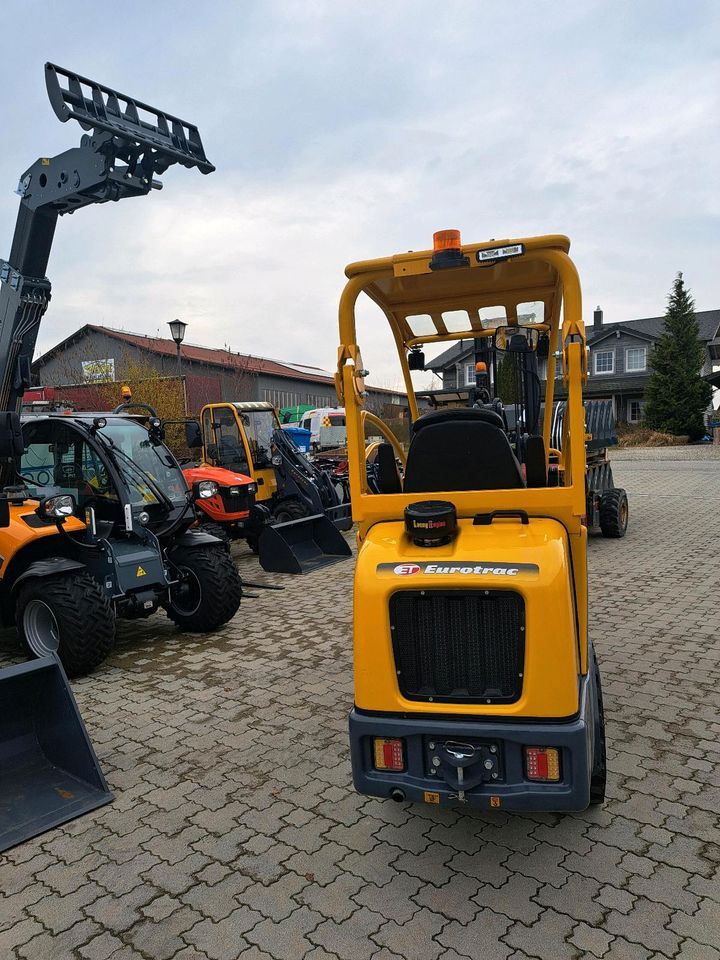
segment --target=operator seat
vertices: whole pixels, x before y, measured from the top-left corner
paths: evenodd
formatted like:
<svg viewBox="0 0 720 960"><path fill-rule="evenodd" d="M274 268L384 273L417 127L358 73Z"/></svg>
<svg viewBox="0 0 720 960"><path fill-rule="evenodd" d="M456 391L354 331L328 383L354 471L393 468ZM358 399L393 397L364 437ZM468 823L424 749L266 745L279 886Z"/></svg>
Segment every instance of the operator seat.
<svg viewBox="0 0 720 960"><path fill-rule="evenodd" d="M463 490L514 489L526 486L520 465L513 452L505 432L502 418L492 410L480 408L451 408L426 414L415 422L405 470L404 489L405 493L422 493Z"/></svg>

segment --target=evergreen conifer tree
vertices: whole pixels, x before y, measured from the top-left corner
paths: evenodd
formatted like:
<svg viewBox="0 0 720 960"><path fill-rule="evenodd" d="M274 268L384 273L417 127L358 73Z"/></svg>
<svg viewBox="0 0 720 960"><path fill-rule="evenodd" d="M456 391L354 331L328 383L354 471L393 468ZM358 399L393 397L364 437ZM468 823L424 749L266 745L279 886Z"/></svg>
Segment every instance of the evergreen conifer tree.
<svg viewBox="0 0 720 960"><path fill-rule="evenodd" d="M676 435L687 435L692 440L699 439L705 432L703 416L712 396L711 386L699 376L705 360L704 349L699 337L699 326L694 313L694 302L683 281L682 273L678 273L669 296L663 332L650 356L650 366L653 372L645 388L645 421L649 427Z"/></svg>
<svg viewBox="0 0 720 960"><path fill-rule="evenodd" d="M504 404L512 404L518 401L513 356L508 353L503 353L497 367L497 396L501 399Z"/></svg>

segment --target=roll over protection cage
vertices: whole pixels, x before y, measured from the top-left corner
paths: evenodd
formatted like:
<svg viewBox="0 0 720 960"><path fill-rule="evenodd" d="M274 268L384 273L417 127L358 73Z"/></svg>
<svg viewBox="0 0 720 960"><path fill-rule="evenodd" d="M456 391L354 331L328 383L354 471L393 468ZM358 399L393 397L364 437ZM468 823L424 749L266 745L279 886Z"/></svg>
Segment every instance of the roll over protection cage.
<svg viewBox="0 0 720 960"><path fill-rule="evenodd" d="M345 406L349 457L349 473L353 519L358 523L361 540L374 523L402 518L404 508L417 498L411 493L376 494L369 490L365 467L365 371L356 335L355 306L361 293L366 293L385 315L393 335L403 375L411 419L418 419L419 411L408 363L408 350L425 344L448 343L493 334L493 327L483 328L477 308L508 303L507 317L517 322L517 304L540 299L546 304L544 322L549 338L545 409L552 410L558 360L568 397L562 420L561 463L564 483L558 486L482 491L448 491L446 498L454 502L459 518L499 508L559 519L570 536L575 581L583 593L587 558L581 544L585 535L582 524L586 511L586 423L581 389L587 378L587 349L581 309L581 290L577 269L568 254L570 241L562 235L462 245L463 264L453 269L431 271L432 250L425 250L350 264L346 270L347 281L338 305L340 338L336 383L340 404ZM522 255L484 264L481 251L509 246L522 246ZM445 327L442 311L466 310L469 328L458 332ZM406 318L418 314L429 314L437 332L414 333ZM547 469L553 445L551 441L552 417L546 416L542 427ZM587 608L583 599L577 610L579 636L587 638ZM581 667L587 669L587 648L581 644Z"/></svg>

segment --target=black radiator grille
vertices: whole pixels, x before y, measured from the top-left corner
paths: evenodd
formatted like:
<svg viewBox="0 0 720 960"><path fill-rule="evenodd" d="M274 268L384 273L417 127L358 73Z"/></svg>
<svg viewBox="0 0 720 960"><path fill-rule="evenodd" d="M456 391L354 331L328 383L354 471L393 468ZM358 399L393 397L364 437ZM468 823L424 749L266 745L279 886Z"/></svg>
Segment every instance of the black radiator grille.
<svg viewBox="0 0 720 960"><path fill-rule="evenodd" d="M249 510L249 496L246 490L241 487L239 493L235 494L231 494L228 488L221 488L220 492L224 510L228 513L232 513L241 512Z"/></svg>
<svg viewBox="0 0 720 960"><path fill-rule="evenodd" d="M425 590L396 592L390 599L390 620L394 656L400 691L407 699L455 702L513 702L521 696L524 655L524 601L520 594L510 591Z"/></svg>

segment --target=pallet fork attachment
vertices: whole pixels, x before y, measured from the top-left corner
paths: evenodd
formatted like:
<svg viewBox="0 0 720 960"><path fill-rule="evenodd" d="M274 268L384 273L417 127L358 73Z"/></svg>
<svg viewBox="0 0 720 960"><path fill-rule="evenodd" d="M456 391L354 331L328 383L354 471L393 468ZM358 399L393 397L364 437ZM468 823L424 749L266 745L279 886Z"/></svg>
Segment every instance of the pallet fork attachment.
<svg viewBox="0 0 720 960"><path fill-rule="evenodd" d="M51 63L45 65L46 86L50 102L57 117L62 123L75 118L85 130L103 130L125 139L134 145L132 152L145 157L148 170L151 158L157 173L163 172L174 161L188 167L196 166L204 175L216 169L207 159L197 127L185 121Z"/></svg>
<svg viewBox="0 0 720 960"><path fill-rule="evenodd" d="M0 669L0 852L112 801L113 797L104 778L63 668L57 658L50 656Z"/></svg>

